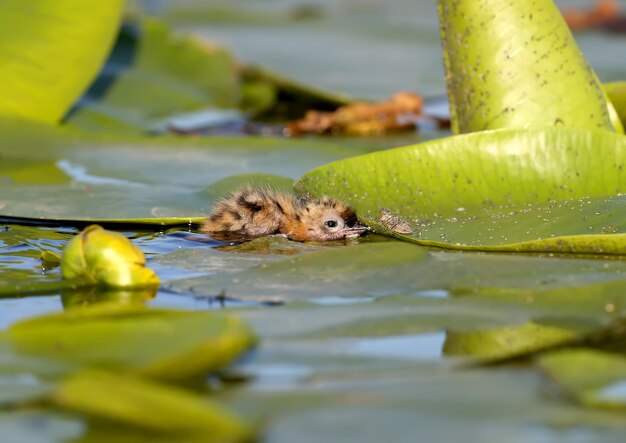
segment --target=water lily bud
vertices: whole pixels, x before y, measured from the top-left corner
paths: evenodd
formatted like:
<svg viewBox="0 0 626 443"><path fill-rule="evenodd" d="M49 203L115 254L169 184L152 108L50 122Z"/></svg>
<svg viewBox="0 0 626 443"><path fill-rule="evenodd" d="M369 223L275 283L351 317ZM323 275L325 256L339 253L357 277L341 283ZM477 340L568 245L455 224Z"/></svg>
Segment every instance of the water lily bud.
<svg viewBox="0 0 626 443"><path fill-rule="evenodd" d="M160 284L158 277L152 270L145 268L146 261L143 252L121 234L108 231L97 225L92 225L86 228L68 243L64 251L61 264L63 278L87 285L97 285L115 287L130 287L153 286Z"/></svg>

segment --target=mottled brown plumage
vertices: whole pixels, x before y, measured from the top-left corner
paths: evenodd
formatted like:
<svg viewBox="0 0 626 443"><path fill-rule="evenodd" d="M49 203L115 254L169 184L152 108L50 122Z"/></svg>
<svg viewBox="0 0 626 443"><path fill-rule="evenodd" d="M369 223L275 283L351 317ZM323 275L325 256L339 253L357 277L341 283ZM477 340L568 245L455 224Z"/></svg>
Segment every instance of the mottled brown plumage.
<svg viewBox="0 0 626 443"><path fill-rule="evenodd" d="M326 241L357 237L369 229L359 224L355 211L337 200L327 197L311 200L299 198L293 195L268 189L246 187L227 196L216 205L201 227L202 232L221 240L247 240L268 235L284 235L294 241Z"/></svg>

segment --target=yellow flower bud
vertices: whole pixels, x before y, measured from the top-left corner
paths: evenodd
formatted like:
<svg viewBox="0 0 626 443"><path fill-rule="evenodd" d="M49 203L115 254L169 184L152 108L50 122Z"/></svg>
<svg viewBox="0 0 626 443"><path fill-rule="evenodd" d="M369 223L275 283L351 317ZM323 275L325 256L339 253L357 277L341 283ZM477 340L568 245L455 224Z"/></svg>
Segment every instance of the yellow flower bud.
<svg viewBox="0 0 626 443"><path fill-rule="evenodd" d="M158 277L152 270L145 268L146 261L143 252L121 234L108 231L97 225L92 225L86 228L68 243L64 251L61 263L63 277L68 280L72 280L82 285L96 285L125 288L131 287L154 286L160 283Z"/></svg>

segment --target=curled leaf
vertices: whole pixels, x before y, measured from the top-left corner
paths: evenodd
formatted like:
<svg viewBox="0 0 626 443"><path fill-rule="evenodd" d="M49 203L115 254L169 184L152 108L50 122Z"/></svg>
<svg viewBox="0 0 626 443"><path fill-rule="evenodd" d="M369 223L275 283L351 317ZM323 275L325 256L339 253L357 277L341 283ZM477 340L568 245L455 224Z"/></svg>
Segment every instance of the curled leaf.
<svg viewBox="0 0 626 443"><path fill-rule="evenodd" d="M50 123L57 123L91 82L107 56L117 33L124 7L124 0L88 3L78 0L35 0L27 2L12 0L0 2L0 56L3 61L0 71L0 114Z"/></svg>
<svg viewBox="0 0 626 443"><path fill-rule="evenodd" d="M607 105L597 78L582 54L553 0L539 0L532 2L501 0L478 2L474 0L440 0L438 4L448 92L450 101L452 130L456 133L462 133L500 128L526 127L536 125L612 129Z"/></svg>
<svg viewBox="0 0 626 443"><path fill-rule="evenodd" d="M75 281L82 285L97 285L115 287L131 287L154 286L160 284L157 276L152 270L145 268L145 257L141 250L134 245L123 235L105 230L97 225L90 225L69 242L64 251L61 264L62 268L62 274L65 279Z"/></svg>

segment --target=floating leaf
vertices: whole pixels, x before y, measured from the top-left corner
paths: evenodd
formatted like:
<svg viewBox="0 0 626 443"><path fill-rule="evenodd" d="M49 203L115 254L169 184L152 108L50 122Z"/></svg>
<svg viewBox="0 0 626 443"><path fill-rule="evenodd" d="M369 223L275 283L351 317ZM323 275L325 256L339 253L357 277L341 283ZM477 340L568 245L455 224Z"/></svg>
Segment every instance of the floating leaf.
<svg viewBox="0 0 626 443"><path fill-rule="evenodd" d="M574 349L549 353L540 357L538 361L539 365L554 382L570 397L584 405L594 407L626 409L626 358L621 355L612 354L593 350Z"/></svg>
<svg viewBox="0 0 626 443"><path fill-rule="evenodd" d="M156 309L150 310L137 306L99 305L84 309L78 309L27 320L14 324L6 333L6 338L15 351L28 355L48 358L96 369L126 371L157 378L176 381L202 376L219 369L253 346L255 337L245 324L236 318L207 312L191 312Z"/></svg>
<svg viewBox="0 0 626 443"><path fill-rule="evenodd" d="M273 139L265 137L227 137L193 138L167 137L150 138L134 136L85 134L56 128L0 120L0 132L4 141L0 146L0 167L21 164L27 178L22 182L7 182L0 187L0 216L15 217L10 220L31 224L49 221L57 225L84 226L91 223L144 224L160 227L188 225L192 222L201 221L213 203L204 191L211 184L231 176L253 173L297 177L313 167L338 159L375 149L369 142L342 144L321 141ZM37 176L38 167L42 161L53 163L68 175L67 183L55 184L43 182Z"/></svg>
<svg viewBox="0 0 626 443"><path fill-rule="evenodd" d="M0 72L1 97L0 104L0 114L14 116L51 123L57 123L87 87L100 68L111 47L119 26L124 4L123 0L114 0L90 4L77 0L34 0L26 3L18 0L4 1L0 8L0 27L2 34L0 50L3 66Z"/></svg>
<svg viewBox="0 0 626 443"><path fill-rule="evenodd" d="M204 441L248 441L253 431L244 421L216 403L183 390L130 376L98 371L87 371L71 376L60 384L52 396L54 403L63 408L89 415L96 418L143 428L150 431L169 434L173 440L180 441L185 436L195 435L204 437Z"/></svg>
<svg viewBox="0 0 626 443"><path fill-rule="evenodd" d="M500 0L483 3L472 0L440 0L438 4L448 92L451 106L451 124L455 134L501 128L527 127L535 125L612 129L612 125L601 87L593 71L588 65L553 0L538 0L532 3Z"/></svg>
<svg viewBox="0 0 626 443"><path fill-rule="evenodd" d="M291 301L308 297L332 295L345 297L364 296L374 296L379 293L394 293L411 288L416 264L429 261L429 254L421 248L399 242L387 242L383 243L364 243L345 247L327 248L260 266L234 274L222 274L192 278L170 283L176 290L189 291L199 295L216 296L223 292L229 297L253 299L273 302L286 300Z"/></svg>
<svg viewBox="0 0 626 443"><path fill-rule="evenodd" d="M151 270L145 267L146 260L142 251L121 234L105 230L99 226L93 225L86 228L69 242L64 251L61 264L63 277L80 285L97 285L121 288L154 286L158 286L160 282L156 274Z"/></svg>
<svg viewBox="0 0 626 443"><path fill-rule="evenodd" d="M443 350L445 354L455 356L468 356L487 359L505 358L510 356L528 353L562 343L576 336L576 332L569 329L540 325L530 322L525 324L479 331L459 332L447 332Z"/></svg>
<svg viewBox="0 0 626 443"><path fill-rule="evenodd" d="M392 233L395 237L425 245L457 249L470 249L500 251L536 251L621 254L626 250L626 238L622 205L625 199L619 194L626 190L626 182L623 172L626 162L626 137L611 132L568 128L535 128L523 130L498 130L461 135L411 146L359 156L320 167L304 175L296 185L299 190L317 195L329 194L354 206L361 217L373 223L381 208L387 208L407 221L414 230L410 237Z"/></svg>

